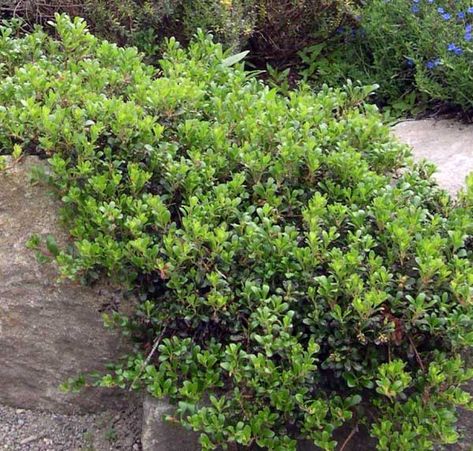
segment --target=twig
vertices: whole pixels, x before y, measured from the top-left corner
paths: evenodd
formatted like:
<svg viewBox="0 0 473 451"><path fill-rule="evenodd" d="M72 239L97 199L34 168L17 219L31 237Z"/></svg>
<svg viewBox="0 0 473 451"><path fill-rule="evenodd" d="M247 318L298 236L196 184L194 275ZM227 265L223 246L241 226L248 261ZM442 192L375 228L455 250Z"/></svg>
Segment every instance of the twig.
<svg viewBox="0 0 473 451"><path fill-rule="evenodd" d="M36 435L30 436L24 439L20 442L20 445L26 445L38 440L39 440L45 437L45 434L38 434L40 435Z"/></svg>
<svg viewBox="0 0 473 451"><path fill-rule="evenodd" d="M23 154L18 158L13 160L11 164L10 162L10 165L6 166L1 169L0 170L0 174L1 172L5 172L5 173L15 168L23 159L24 155ZM0 158L4 156L5 155L0 155Z"/></svg>
<svg viewBox="0 0 473 451"><path fill-rule="evenodd" d="M358 425L356 425L352 430L342 445L339 451L344 451L349 442L358 431Z"/></svg>
<svg viewBox="0 0 473 451"><path fill-rule="evenodd" d="M150 352L145 360L141 366L139 371L137 375L136 375L129 388L129 391L131 391L134 385L151 359L160 343L165 332L167 330L167 326L166 325L160 334L155 340L152 348Z"/></svg>
<svg viewBox="0 0 473 451"><path fill-rule="evenodd" d="M414 351L416 358L417 361L423 372L425 372L425 367L419 354L413 342L412 338L408 335L407 336L409 341Z"/></svg>

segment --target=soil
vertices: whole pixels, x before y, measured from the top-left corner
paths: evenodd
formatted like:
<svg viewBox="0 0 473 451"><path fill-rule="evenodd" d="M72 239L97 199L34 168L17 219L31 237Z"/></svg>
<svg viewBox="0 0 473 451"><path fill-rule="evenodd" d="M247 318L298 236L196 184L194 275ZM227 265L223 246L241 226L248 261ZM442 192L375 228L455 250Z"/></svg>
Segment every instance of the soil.
<svg viewBox="0 0 473 451"><path fill-rule="evenodd" d="M113 451L117 450L136 451L141 451L141 439L142 413L141 408L134 407L123 411L107 411L95 414L79 415L64 415L46 412L17 409L5 406L0 406L0 451Z"/></svg>

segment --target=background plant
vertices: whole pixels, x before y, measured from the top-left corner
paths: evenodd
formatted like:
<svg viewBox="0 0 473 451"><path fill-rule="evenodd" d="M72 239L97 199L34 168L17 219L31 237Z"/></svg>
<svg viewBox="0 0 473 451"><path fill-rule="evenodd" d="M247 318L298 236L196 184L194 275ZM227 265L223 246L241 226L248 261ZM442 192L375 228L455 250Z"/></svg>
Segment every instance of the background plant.
<svg viewBox="0 0 473 451"><path fill-rule="evenodd" d="M306 68L302 73L319 83L328 82L335 83L346 77L379 84L378 96L381 103L409 107L420 101L450 103L468 111L473 106L472 87L472 66L473 44L472 40L473 8L468 0L451 1L445 0L369 0L363 9L358 27L341 28L336 39L322 49L309 49L302 55Z"/></svg>
<svg viewBox="0 0 473 451"><path fill-rule="evenodd" d="M156 54L156 48L165 36L177 36L186 43L199 28L212 32L217 40L227 47L243 47L250 45L254 54L258 54L265 64L268 60L287 61L293 58L297 52L307 45L322 41L332 34L335 29L345 23L349 22L359 4L358 0L199 0L55 0L48 2L33 0L0 0L0 13L7 17L14 15L22 17L30 24L44 24L53 17L55 12L66 12L72 16L86 17L94 31L101 36L120 44L134 44L149 54Z"/></svg>
<svg viewBox="0 0 473 451"><path fill-rule="evenodd" d="M298 52L304 48L324 41L333 35L339 27L352 23L361 6L361 2L356 0L260 0L256 3L258 16L256 23L256 33L250 38L252 51L262 55L266 60L272 61L279 65L285 62L293 62Z"/></svg>
<svg viewBox="0 0 473 451"><path fill-rule="evenodd" d="M177 404L175 419L199 432L203 450L233 443L276 450L294 450L298 438L306 438L325 450L335 449L334 431L344 425L367 424L380 450L432 449L432 445L456 442L455 406L471 407L471 397L459 387L473 375L461 355L473 342L471 310L473 278L473 178L456 203L431 180L432 167L408 162L408 149L393 140L374 106L363 103L373 88L349 84L343 89L324 88L316 95L304 86L284 97L243 70L242 54L231 55L200 33L186 51L170 38L159 69L143 64L137 50L101 41L87 32L84 21L57 15L55 24L58 41L40 30L20 38L7 26L0 29L0 153L39 153L49 158L51 169L50 181L64 204L63 218L70 231L72 249L53 249L63 276L90 282L103 275L117 278L137 294L139 301L132 316L110 315L106 323L118 326L136 342L136 354L110 368L110 374L93 379L98 385L140 388L157 397L168 397ZM30 247L42 246L35 238Z"/></svg>

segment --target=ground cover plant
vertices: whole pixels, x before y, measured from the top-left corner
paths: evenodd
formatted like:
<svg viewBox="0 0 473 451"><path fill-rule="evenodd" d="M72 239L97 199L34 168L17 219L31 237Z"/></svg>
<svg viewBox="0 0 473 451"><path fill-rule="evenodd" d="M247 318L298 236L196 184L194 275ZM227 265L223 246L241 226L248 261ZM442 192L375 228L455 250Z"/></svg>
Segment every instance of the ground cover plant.
<svg viewBox="0 0 473 451"><path fill-rule="evenodd" d="M466 111L473 108L473 43L472 39L473 23L473 6L469 0L369 0L363 9L357 27L341 27L336 40L322 49L318 47L306 50L303 56L306 66L304 74L322 83L329 82L336 83L347 78L359 79L366 83L376 81L380 86L378 93L380 101L391 105L396 103L407 110L417 102L438 102L455 105Z"/></svg>
<svg viewBox="0 0 473 451"><path fill-rule="evenodd" d="M63 219L71 234L71 247L59 250L51 238L34 237L29 245L54 256L63 276L90 282L107 275L127 285L139 297L133 315L109 314L107 324L119 326L136 344L136 353L111 367L109 373L91 379L99 385L147 390L153 396L170 398L177 406L174 419L199 432L203 450L231 444L275 450L295 450L296 440L304 437L326 451L337 446L332 433L342 426L367 425L380 450L428 450L457 440L455 406L472 407L471 396L460 388L473 374L463 356L472 344L473 230L473 179L456 203L431 180L432 167L410 163L407 148L394 141L374 106L364 102L374 87L323 88L316 94L304 87L283 97L243 70L242 54L230 55L201 32L185 51L171 38L159 69L143 64L137 51L100 40L88 33L84 21L56 16L57 40L40 30L18 37L7 25L0 29L0 151L19 162L26 152L48 157L52 173L46 176L63 202Z"/></svg>

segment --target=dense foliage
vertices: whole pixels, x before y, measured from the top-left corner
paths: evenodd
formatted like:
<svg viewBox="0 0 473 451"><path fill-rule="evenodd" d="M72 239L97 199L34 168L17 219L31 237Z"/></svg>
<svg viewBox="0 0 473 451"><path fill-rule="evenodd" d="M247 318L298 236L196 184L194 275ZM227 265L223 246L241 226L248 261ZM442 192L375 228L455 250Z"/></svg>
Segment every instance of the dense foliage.
<svg viewBox="0 0 473 451"><path fill-rule="evenodd" d="M59 11L64 11L73 16L85 17L96 34L121 45L135 45L148 56L148 61L153 63L161 52L164 37L173 36L187 44L198 28L209 32L226 48L251 50L251 62L258 68L265 68L270 63L268 78L283 87L283 91L300 79L308 81L317 89L325 83L335 87L349 79L359 80L364 84L379 84L376 100L378 105L388 106L399 114L440 103L455 106L467 111L473 108L472 96L473 8L469 0L175 0L54 0L47 2L36 0L0 0L0 17L20 16L30 25L45 24Z"/></svg>
<svg viewBox="0 0 473 451"><path fill-rule="evenodd" d="M136 45L149 54L157 53L162 38L166 36L176 36L185 41L189 40L198 28L212 32L217 40L228 47L240 47L248 45L264 59L294 58L297 52L305 46L326 39L336 28L349 22L359 4L359 0L53 0L46 2L39 0L0 0L0 12L7 16L16 15L24 18L29 24L44 23L59 11L66 12L70 15L86 17L95 32L108 39L121 44L126 43Z"/></svg>
<svg viewBox="0 0 473 451"><path fill-rule="evenodd" d="M379 97L386 103L393 104L401 97L407 107L417 100L450 103L469 111L473 106L473 40L473 7L470 0L368 0L363 10L358 27L340 27L338 37L323 48L307 49L303 56L306 63L305 74L316 81L337 83L347 77L380 84Z"/></svg>
<svg viewBox="0 0 473 451"><path fill-rule="evenodd" d="M50 245L64 276L89 281L105 273L128 284L140 297L134 316L126 317L116 313L107 320L118 324L137 342L137 353L98 381L101 385L144 388L156 397L168 397L177 402L176 418L200 433L204 450L229 443L279 450L295 450L295 440L303 436L327 451L335 448L333 431L345 424L368 424L380 450L431 450L435 443L455 443L455 406L471 406L471 398L459 386L473 376L460 355L473 343L471 308L473 291L473 179L456 204L431 179L428 165L413 166L407 159L408 149L392 140L374 106L362 103L371 90L350 85L341 90L324 87L316 96L303 87L284 98L243 70L240 55L229 56L202 34L185 51L171 38L158 70L142 63L136 49L123 49L89 35L82 20L56 17L57 41L40 31L18 38L9 27L0 28L0 151L21 159L22 153L35 152L50 158L50 180L64 204L63 217L70 230L73 247L59 251Z"/></svg>
<svg viewBox="0 0 473 451"><path fill-rule="evenodd" d="M473 72L473 44L472 40L473 20L473 8L470 0L449 1L445 0L415 0L411 2L400 0L376 0L371 2L365 12L364 28L366 32L366 39L371 49L376 77L386 85L394 84L400 93L410 89L406 84L412 81L415 89L427 95L429 99L450 102L467 109L473 108L473 80L471 76Z"/></svg>

